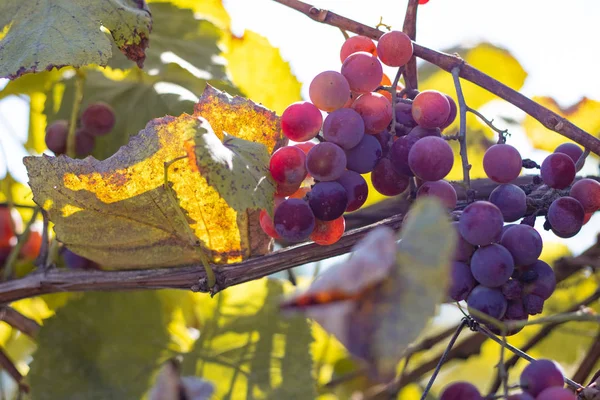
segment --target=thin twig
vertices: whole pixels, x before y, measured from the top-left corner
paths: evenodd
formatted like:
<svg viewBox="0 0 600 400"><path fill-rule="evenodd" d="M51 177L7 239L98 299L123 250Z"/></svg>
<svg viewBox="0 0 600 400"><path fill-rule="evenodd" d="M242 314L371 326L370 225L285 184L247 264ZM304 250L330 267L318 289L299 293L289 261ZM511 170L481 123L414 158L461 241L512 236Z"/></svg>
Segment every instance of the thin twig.
<svg viewBox="0 0 600 400"><path fill-rule="evenodd" d="M0 319L21 332L33 338L35 338L41 327L36 321L32 319L25 316L19 312L12 308L7 306L2 306L0 309Z"/></svg>
<svg viewBox="0 0 600 400"><path fill-rule="evenodd" d="M416 40L417 26L417 22L418 0L409 0L408 3L403 28L403 32L408 35L413 42ZM413 56L406 65L406 68L404 72L404 78L406 89L410 92L415 92L418 88L418 79L416 63L416 58Z"/></svg>
<svg viewBox="0 0 600 400"><path fill-rule="evenodd" d="M460 125L458 137L459 137L460 149L460 154L462 162L463 174L463 180L468 190L471 188L470 183L470 175L469 173L471 166L468 161L466 131L466 119L467 107L459 78L461 66L457 66L452 71L452 75L453 77L459 104L459 111Z"/></svg>
<svg viewBox="0 0 600 400"><path fill-rule="evenodd" d="M572 380L576 382L585 382L592 372L594 367L600 359L600 331L596 336L591 345L584 358L580 364L577 370L574 374Z"/></svg>
<svg viewBox="0 0 600 400"><path fill-rule="evenodd" d="M506 135L509 134L507 129L502 130L498 128L493 124L493 120L489 120L478 111L468 106L467 107L467 111L475 115L499 135L498 142L499 143L505 143L506 141Z"/></svg>

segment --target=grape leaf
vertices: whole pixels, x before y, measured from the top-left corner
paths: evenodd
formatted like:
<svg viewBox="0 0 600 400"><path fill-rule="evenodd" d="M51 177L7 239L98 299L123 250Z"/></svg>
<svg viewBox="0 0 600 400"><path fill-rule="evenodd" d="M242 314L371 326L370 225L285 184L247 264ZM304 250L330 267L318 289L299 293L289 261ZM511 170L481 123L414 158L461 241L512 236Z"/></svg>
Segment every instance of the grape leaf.
<svg viewBox="0 0 600 400"><path fill-rule="evenodd" d="M278 118L272 112L240 98L230 98L209 86L201 100L214 107L201 109L193 115L155 119L112 157L102 161L89 157L83 160L74 160L67 157L27 157L24 161L28 171L35 202L48 211L49 218L54 223L57 237L73 251L106 267L115 268L131 268L180 265L199 262L201 250L215 263L236 262L250 256L263 254L268 250L269 240L259 228L257 218L250 218L252 210L271 209L275 186L267 170L268 150L281 140ZM237 118L227 126L229 136L220 129L213 131L213 122L222 129L221 118ZM173 163L168 167L169 188L164 185L164 163ZM256 142L235 138L241 135Z"/></svg>
<svg viewBox="0 0 600 400"><path fill-rule="evenodd" d="M284 292L284 287L281 281L264 278L244 284L239 290L219 292L215 297L216 307L207 319L193 350L185 355L182 365L182 375L196 375L213 382L216 387L214 398L223 399L316 399L315 382L311 374L312 368L312 360L309 348L312 341L311 329L306 319L300 316L290 319L282 318L278 310L278 303Z"/></svg>
<svg viewBox="0 0 600 400"><path fill-rule="evenodd" d="M444 298L447 284L449 262L456 238L443 206L435 199L427 198L416 201L404 225L397 245L394 231L382 226L372 231L356 245L350 259L327 270L304 292L298 293L282 303L286 309L305 309L307 313L345 345L351 354L366 361L374 374L387 379L395 373L396 366L409 344L417 338L435 312L436 307ZM316 299L312 306L306 301L307 297ZM332 299L322 304L318 299Z"/></svg>
<svg viewBox="0 0 600 400"><path fill-rule="evenodd" d="M92 64L106 65L112 54L110 41L105 33L100 30L101 26L108 29L119 49L130 59L142 66L145 58L145 49L148 45L152 22L150 13L144 0L111 0L107 1L89 0L58 0L37 2L14 0L7 0L0 3L0 30L8 26L8 33L0 42L0 77L14 79L24 74L70 65L77 67Z"/></svg>
<svg viewBox="0 0 600 400"><path fill-rule="evenodd" d="M39 347L31 364L31 369L27 377L31 387L31 397L37 399L87 399L91 400L118 399L139 399L147 391L158 362L168 345L168 335L165 328L167 322L160 310L160 302L155 292L134 292L130 293L87 293L80 299L71 301L45 322L37 338Z"/></svg>

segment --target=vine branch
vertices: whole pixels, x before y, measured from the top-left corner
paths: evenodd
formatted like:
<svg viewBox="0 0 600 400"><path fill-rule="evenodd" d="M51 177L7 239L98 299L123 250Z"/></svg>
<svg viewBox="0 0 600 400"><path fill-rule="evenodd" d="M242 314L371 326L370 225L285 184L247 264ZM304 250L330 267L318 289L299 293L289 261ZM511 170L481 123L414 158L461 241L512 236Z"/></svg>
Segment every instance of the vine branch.
<svg viewBox="0 0 600 400"><path fill-rule="evenodd" d="M413 42L416 40L418 0L409 0L405 17L403 28L403 32L408 35ZM406 65L404 73L405 86L408 93L414 93L418 88L418 77L416 63L416 58L413 56Z"/></svg>
<svg viewBox="0 0 600 400"><path fill-rule="evenodd" d="M469 81L483 88L514 105L540 122L543 126L568 138L588 149L595 154L600 155L600 141L563 117L542 106L524 95L502 83L466 63L458 56L448 54L434 50L413 42L414 55L431 63L450 73L454 67L460 66L460 77ZM310 4L297 0L272 0L298 11L317 21L377 40L384 32L329 11L320 9Z"/></svg>

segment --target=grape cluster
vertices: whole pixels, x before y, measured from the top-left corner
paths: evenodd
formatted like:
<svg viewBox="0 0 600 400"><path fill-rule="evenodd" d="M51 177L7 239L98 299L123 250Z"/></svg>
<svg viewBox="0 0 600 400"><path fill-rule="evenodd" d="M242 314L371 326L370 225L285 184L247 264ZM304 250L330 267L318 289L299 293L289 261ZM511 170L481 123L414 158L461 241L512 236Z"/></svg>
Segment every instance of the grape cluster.
<svg viewBox="0 0 600 400"><path fill-rule="evenodd" d="M574 400L578 397L571 391L564 388L564 377L559 367L555 362L545 359L540 359L532 362L522 371L519 385L523 392L510 395L507 400ZM443 391L439 400L483 400L484 398L475 386L467 382L462 381L449 384Z"/></svg>
<svg viewBox="0 0 600 400"><path fill-rule="evenodd" d="M75 148L77 157L84 157L90 154L93 150L95 143L95 137L108 134L113 128L115 124L115 113L111 106L102 102L97 102L86 107L81 114L75 132ZM57 155L63 154L66 152L69 123L67 120L56 120L47 126L45 140L47 147Z"/></svg>
<svg viewBox="0 0 600 400"><path fill-rule="evenodd" d="M403 87L389 88L392 82L383 72L382 64L400 68L412 58L413 44L405 33L392 31L383 35L376 46L368 37L356 36L346 39L340 51L341 71L324 71L313 79L309 88L310 102L304 101L291 104L281 115L282 130L287 138L298 143L278 149L271 156L269 170L277 185L273 220L263 209L260 219L263 230L273 238L294 242L310 239L321 245L334 244L342 235L345 228L343 213L358 210L366 201L369 187L362 174L371 173L371 183L378 192L387 196L399 195L406 190L412 177L417 177L422 184L417 196L438 196L450 210L455 207L457 199L456 190L447 182L442 180L452 169L454 158L453 151L440 132L453 122L457 113L456 105L450 97L434 90L419 92L413 101L402 94ZM396 103L392 105L391 89L396 91Z"/></svg>

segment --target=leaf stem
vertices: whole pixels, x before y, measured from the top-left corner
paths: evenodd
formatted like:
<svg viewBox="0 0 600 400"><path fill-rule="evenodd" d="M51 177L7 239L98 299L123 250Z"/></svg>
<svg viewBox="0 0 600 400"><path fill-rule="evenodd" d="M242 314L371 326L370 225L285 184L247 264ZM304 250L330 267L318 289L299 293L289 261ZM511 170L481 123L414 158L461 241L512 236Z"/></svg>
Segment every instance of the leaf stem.
<svg viewBox="0 0 600 400"><path fill-rule="evenodd" d="M83 88L85 79L85 75L80 69L76 69L75 90L74 98L72 106L68 130L67 143L67 156L74 158L76 157L76 128L79 112L83 98Z"/></svg>

